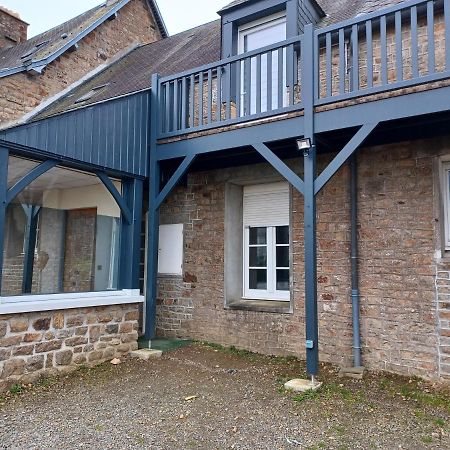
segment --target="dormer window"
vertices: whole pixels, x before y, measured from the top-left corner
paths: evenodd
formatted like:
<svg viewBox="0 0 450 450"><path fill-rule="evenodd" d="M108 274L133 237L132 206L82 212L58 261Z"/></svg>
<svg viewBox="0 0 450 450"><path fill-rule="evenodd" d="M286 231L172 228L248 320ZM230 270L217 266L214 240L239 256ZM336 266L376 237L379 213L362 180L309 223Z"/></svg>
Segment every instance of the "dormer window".
<svg viewBox="0 0 450 450"><path fill-rule="evenodd" d="M287 31L286 26L286 15L284 11L246 24L239 27L238 32L238 53L240 54L248 52L286 40ZM284 104L286 99L278 98L279 94L278 86L279 84L278 56L278 52L270 52L261 56L261 112L266 112L268 109L268 96L271 96L271 105L270 109L276 109L281 108ZM253 114L257 113L256 100L257 83L256 80L257 74L256 59L252 58L251 62L250 103L250 111L244 110L246 104L245 98L248 94L245 88L248 84L245 78L245 71L241 69L241 115ZM268 62L270 58L271 70L271 92L268 92L267 74ZM283 72L283 81L286 86L286 68L284 63ZM284 49L283 61L286 61L286 53Z"/></svg>
<svg viewBox="0 0 450 450"><path fill-rule="evenodd" d="M280 42L286 39L286 14L284 13L274 15L243 25L239 29L239 53L242 53L258 49L259 48Z"/></svg>

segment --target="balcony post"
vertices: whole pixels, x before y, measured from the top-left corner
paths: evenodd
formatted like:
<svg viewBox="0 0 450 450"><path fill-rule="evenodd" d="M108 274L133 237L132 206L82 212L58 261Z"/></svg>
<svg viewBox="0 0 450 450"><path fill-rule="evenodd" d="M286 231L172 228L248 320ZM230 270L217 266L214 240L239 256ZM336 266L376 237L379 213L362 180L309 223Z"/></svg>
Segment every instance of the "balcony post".
<svg viewBox="0 0 450 450"><path fill-rule="evenodd" d="M157 203L157 198L160 191L160 164L157 153L157 140L159 113L158 109L159 103L159 76L155 74L152 78L150 108L150 141L149 172L149 204L147 230L147 257L145 319L145 332L144 337L150 348L151 341L156 335L156 311L157 289L158 261L159 233L159 207Z"/></svg>
<svg viewBox="0 0 450 450"><path fill-rule="evenodd" d="M318 81L315 76L316 53L313 24L305 25L303 57L303 71L305 119L305 138L309 138L311 142L311 148L304 152L304 235L305 257L304 261L305 267L305 309L307 373L312 376L317 375L319 362L318 341L318 320L317 297L317 260L316 211L316 199L314 186L316 175L316 154L314 124L314 113L315 85Z"/></svg>
<svg viewBox="0 0 450 450"><path fill-rule="evenodd" d="M8 179L8 168L9 150L4 147L0 147L0 294L1 296L2 280L2 274L4 254L4 239L5 229L6 209L7 205Z"/></svg>

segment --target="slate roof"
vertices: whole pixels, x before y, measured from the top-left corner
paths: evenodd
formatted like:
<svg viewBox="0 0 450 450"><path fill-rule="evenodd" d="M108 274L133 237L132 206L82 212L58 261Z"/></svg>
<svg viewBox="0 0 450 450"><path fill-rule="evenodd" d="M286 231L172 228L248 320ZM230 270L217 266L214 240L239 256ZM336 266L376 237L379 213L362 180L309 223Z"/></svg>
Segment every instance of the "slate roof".
<svg viewBox="0 0 450 450"><path fill-rule="evenodd" d="M218 20L153 43L138 47L94 77L72 91L66 96L52 104L32 119L37 120L66 111L82 107L149 88L151 84L151 76L155 73L165 76L194 68L220 59L221 22ZM99 87L91 98L84 102L75 103L78 99Z"/></svg>
<svg viewBox="0 0 450 450"><path fill-rule="evenodd" d="M62 49L70 43L75 43L78 37L90 27L95 26L96 23L100 24L116 10L127 4L130 0L110 0L109 2L105 2L66 22L32 38L11 48L0 51L0 77L10 74L26 70L32 65L37 66L42 62L43 66L48 63L47 59ZM150 4L152 11L156 17L160 29L163 35L167 33L156 4L151 0Z"/></svg>
<svg viewBox="0 0 450 450"><path fill-rule="evenodd" d="M221 21L217 20L151 44L139 47L97 75L45 109L32 118L33 121L131 93L150 88L152 73L158 73L163 76L177 73L220 60L221 42ZM320 26L348 19L362 13L368 13L381 8L399 3L405 0L317 0L327 14ZM74 103L81 97L87 94L95 88L99 88L92 97L83 102ZM255 0L237 0L231 4L243 3Z"/></svg>
<svg viewBox="0 0 450 450"><path fill-rule="evenodd" d="M315 0L327 15L319 25L327 25L354 17L359 14L369 13L381 8L397 4L406 0ZM229 10L246 3L254 2L257 0L234 0L219 11L220 12Z"/></svg>

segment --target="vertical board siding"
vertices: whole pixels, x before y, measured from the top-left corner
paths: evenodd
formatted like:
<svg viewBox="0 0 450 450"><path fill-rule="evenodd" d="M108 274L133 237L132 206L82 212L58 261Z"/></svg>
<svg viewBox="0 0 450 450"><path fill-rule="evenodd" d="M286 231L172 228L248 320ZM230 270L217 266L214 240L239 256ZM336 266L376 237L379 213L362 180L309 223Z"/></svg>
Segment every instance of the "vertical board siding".
<svg viewBox="0 0 450 450"><path fill-rule="evenodd" d="M78 161L99 166L133 175L147 176L147 168L149 133L148 129L149 117L149 91L139 93L45 119L6 130L0 131L0 140L22 145L64 158L74 159Z"/></svg>

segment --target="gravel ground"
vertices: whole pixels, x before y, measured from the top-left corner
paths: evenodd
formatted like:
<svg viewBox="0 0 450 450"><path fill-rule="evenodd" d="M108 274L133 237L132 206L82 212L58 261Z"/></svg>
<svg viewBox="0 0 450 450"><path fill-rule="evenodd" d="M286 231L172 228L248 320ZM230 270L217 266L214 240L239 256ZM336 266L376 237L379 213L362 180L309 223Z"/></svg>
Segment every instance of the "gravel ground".
<svg viewBox="0 0 450 450"><path fill-rule="evenodd" d="M161 359L148 361L126 360L116 367L108 363L93 369L84 368L72 375L55 380L43 380L39 386L25 389L22 393L0 398L0 449L129 449L140 448L163 449L377 449L450 449L450 394L419 381L384 375L372 375L361 381L339 379L333 366L322 366L321 377L325 384L317 394L296 395L283 391L283 383L292 376L304 376L304 364L296 360L264 357L239 351L197 344L164 354Z"/></svg>

